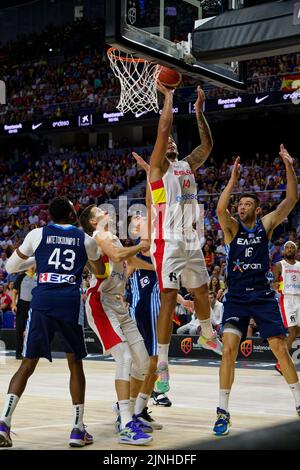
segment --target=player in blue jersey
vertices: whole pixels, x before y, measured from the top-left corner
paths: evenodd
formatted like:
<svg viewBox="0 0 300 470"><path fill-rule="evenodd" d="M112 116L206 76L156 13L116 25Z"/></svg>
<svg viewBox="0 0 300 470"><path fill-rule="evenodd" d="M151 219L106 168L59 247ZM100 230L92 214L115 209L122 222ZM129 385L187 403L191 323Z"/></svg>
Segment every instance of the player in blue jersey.
<svg viewBox="0 0 300 470"><path fill-rule="evenodd" d="M240 175L240 157L235 160L230 179L222 193L218 203L217 210L218 219L224 234L225 242L227 246L227 277L228 291L225 297L222 325L223 329L223 353L220 371L220 386L219 405L217 409L217 420L214 427L214 431L217 436L229 433L230 417L228 409L229 397L234 378L234 370L240 342L245 338L250 318L254 318L263 339L267 340L275 356L280 362L283 375L289 385L294 396L297 412L300 417L300 386L295 366L289 354L285 337L287 332L282 319L278 303L275 297L275 291L270 288L271 277L268 244L274 230L291 212L298 200L297 180L293 166L293 160L282 144L279 153L285 167L287 177L286 196L276 209L260 219L259 198L254 194L243 194L240 198L238 206L238 218L233 218L228 211L228 207L231 195Z"/></svg>
<svg viewBox="0 0 300 470"><path fill-rule="evenodd" d="M158 345L157 334L157 322L160 306L160 294L157 275L155 271L151 271L139 269L133 272L129 279L129 309L131 317L135 320L138 328L144 340L150 359L150 363L149 370L141 387L137 390L133 383L131 386L131 399L134 403L135 409L135 413L139 419L148 423L154 429L162 429L162 425L155 421L149 414L147 405L152 392L157 378L156 372L157 366ZM135 226L135 231L137 235L141 232L141 225L147 224L146 218L139 216L133 216L132 222ZM150 251L143 253L136 255L146 262L151 263Z"/></svg>
<svg viewBox="0 0 300 470"><path fill-rule="evenodd" d="M83 423L85 388L85 378L82 365L82 360L87 354L84 340L82 311L80 286L81 286L83 269L88 261L95 274L101 276L105 271L96 242L90 237L73 225L78 218L72 203L66 197L57 197L49 205L49 212L52 222L43 228L34 229L27 235L23 243L8 260L6 268L9 273L21 271L36 262L37 280L37 286L33 291L32 301L26 328L23 353L23 359L20 367L11 380L0 420L0 447L12 447L10 432L12 414L26 386L28 379L33 373L40 358L44 357L52 361L50 344L56 332L63 341L70 371L70 391L73 405L74 421L69 443L73 447L79 447L93 443L93 437L87 432Z"/></svg>

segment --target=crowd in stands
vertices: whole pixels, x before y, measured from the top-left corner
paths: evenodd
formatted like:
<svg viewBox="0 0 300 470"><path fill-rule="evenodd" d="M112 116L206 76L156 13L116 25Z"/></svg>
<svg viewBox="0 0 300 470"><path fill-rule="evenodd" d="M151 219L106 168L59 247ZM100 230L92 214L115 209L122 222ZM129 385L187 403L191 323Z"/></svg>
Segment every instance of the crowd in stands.
<svg viewBox="0 0 300 470"><path fill-rule="evenodd" d="M66 147L60 149L58 153L44 155L40 159L33 161L28 154L22 154L20 162L7 161L1 161L2 184L0 190L0 240L1 245L7 242L9 246L4 249L12 250L32 228L45 225L47 221L47 203L55 196L61 196L68 195L72 200L77 211L92 203L101 204L107 200L116 198L125 191L138 183L144 176L143 172L137 169L130 150L116 148L112 150L88 149L78 150ZM145 148L139 150L145 159L149 154L149 149Z"/></svg>
<svg viewBox="0 0 300 470"><path fill-rule="evenodd" d="M110 101L110 97L114 97L120 93L119 84L109 66L105 53L104 30L104 20L98 20L92 25L84 21L76 22L69 26L59 27L49 27L43 34L33 34L16 42L11 42L0 49L0 67L1 77L7 84L7 105L1 109L1 122L5 123L36 119L40 117L54 117L59 118L88 109L96 111L100 109L108 110L115 108L116 98Z"/></svg>
<svg viewBox="0 0 300 470"><path fill-rule="evenodd" d="M8 123L45 118L61 118L83 112L109 112L116 109L120 92L119 82L110 68L106 53L104 34L104 20L98 19L93 25L83 20L63 27L50 27L40 35L36 33L0 47L0 67L1 79L5 81L7 86L7 105L0 107L0 123ZM299 72L300 62L300 54L284 55L249 61L247 65L248 74L248 92L253 93L280 90L282 79L286 74ZM182 87L175 95L175 100L190 99L196 86L194 80L185 76ZM203 84L208 99L236 93ZM168 16L170 21L176 17ZM189 8L188 4L183 8Z"/></svg>

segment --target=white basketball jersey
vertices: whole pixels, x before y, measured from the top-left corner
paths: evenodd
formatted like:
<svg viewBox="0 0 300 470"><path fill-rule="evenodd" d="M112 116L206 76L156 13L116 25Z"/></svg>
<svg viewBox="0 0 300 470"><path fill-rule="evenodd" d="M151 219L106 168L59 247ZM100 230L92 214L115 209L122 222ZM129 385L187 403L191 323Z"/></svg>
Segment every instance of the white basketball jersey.
<svg viewBox="0 0 300 470"><path fill-rule="evenodd" d="M125 292L126 282L126 271L127 265L126 261L116 262L111 261L105 254L103 257L103 261L105 264L106 270L101 283L100 282L99 290L102 294L106 294L119 295L123 296ZM117 236L112 235L113 244L118 248L123 246ZM91 287L95 286L98 280L93 274L91 282ZM98 232L94 232L93 236L94 238Z"/></svg>
<svg viewBox="0 0 300 470"><path fill-rule="evenodd" d="M178 236L181 237L183 232L188 232L192 230L192 225L196 222L199 217L200 213L197 197L197 188L194 176L189 164L185 159L180 161L170 162L168 169L161 180L150 184L153 206L153 224L154 238L159 239L171 239Z"/></svg>
<svg viewBox="0 0 300 470"><path fill-rule="evenodd" d="M300 262L296 261L293 265L290 264L284 260L281 261L282 273L280 279L280 285L279 290L285 295L289 294L294 295L300 295Z"/></svg>

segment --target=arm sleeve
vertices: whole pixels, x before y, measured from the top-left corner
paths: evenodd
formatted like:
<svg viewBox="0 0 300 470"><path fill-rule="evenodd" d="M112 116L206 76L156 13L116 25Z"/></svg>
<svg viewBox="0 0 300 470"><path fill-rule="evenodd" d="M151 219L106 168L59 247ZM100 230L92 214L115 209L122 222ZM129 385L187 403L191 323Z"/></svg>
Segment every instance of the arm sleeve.
<svg viewBox="0 0 300 470"><path fill-rule="evenodd" d="M43 229L41 228L37 228L28 233L19 249L22 254L29 257L33 256L35 251L40 243L42 239L42 233Z"/></svg>
<svg viewBox="0 0 300 470"><path fill-rule="evenodd" d="M99 259L100 257L100 252L97 245L96 241L91 237L89 235L85 234L85 247L88 259L92 261L95 261Z"/></svg>

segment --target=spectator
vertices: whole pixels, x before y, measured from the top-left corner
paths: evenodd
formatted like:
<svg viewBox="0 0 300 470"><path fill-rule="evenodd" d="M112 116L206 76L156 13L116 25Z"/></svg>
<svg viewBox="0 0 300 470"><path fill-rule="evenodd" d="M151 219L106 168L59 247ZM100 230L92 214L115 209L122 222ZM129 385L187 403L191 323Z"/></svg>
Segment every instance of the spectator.
<svg viewBox="0 0 300 470"><path fill-rule="evenodd" d="M209 245L210 244L206 243L205 244L203 248L203 253L206 265L209 272L214 264L215 258L213 250Z"/></svg>
<svg viewBox="0 0 300 470"><path fill-rule="evenodd" d="M37 284L36 278L35 267L29 269L25 272L18 275L13 287L13 291L11 307L12 311L16 313L16 359L22 359L23 341L24 332L25 330L28 317L28 313L30 305L32 298L32 291Z"/></svg>
<svg viewBox="0 0 300 470"><path fill-rule="evenodd" d="M209 291L211 291L215 292L217 298L218 293L221 289L220 281L219 280L217 276L213 275L212 275L210 280L209 287Z"/></svg>
<svg viewBox="0 0 300 470"><path fill-rule="evenodd" d="M0 260L0 269L3 271L5 271L5 267L8 259L6 251L4 251L1 253Z"/></svg>
<svg viewBox="0 0 300 470"><path fill-rule="evenodd" d="M252 317L249 322L247 333L247 337L252 337L257 335L258 331L256 323L254 319Z"/></svg>
<svg viewBox="0 0 300 470"><path fill-rule="evenodd" d="M216 265L215 265L212 270L212 277L216 277L218 279L219 283L220 289L225 289L224 277L220 275L221 270L220 266Z"/></svg>
<svg viewBox="0 0 300 470"><path fill-rule="evenodd" d="M0 282L0 328L2 328L3 322L3 313L9 311L11 303L11 299L9 295L5 292L5 286L4 282Z"/></svg>
<svg viewBox="0 0 300 470"><path fill-rule="evenodd" d="M212 325L215 330L216 330L219 335L220 333L222 320L223 312L223 304L219 301L217 299L216 293L213 291L209 291L210 312L210 316Z"/></svg>
<svg viewBox="0 0 300 470"><path fill-rule="evenodd" d="M274 242L274 247L271 253L271 257L270 262L271 260L271 266L273 266L278 262L282 260L281 248L282 244L278 240Z"/></svg>
<svg viewBox="0 0 300 470"><path fill-rule="evenodd" d="M196 316L194 312L192 315L192 318L190 322L185 324L181 326L177 329L177 334L182 335L199 335L201 330L200 322Z"/></svg>
<svg viewBox="0 0 300 470"><path fill-rule="evenodd" d="M216 254L221 255L224 257L226 256L226 252L225 243L223 238L221 238L219 242L220 243L217 247L216 250Z"/></svg>

